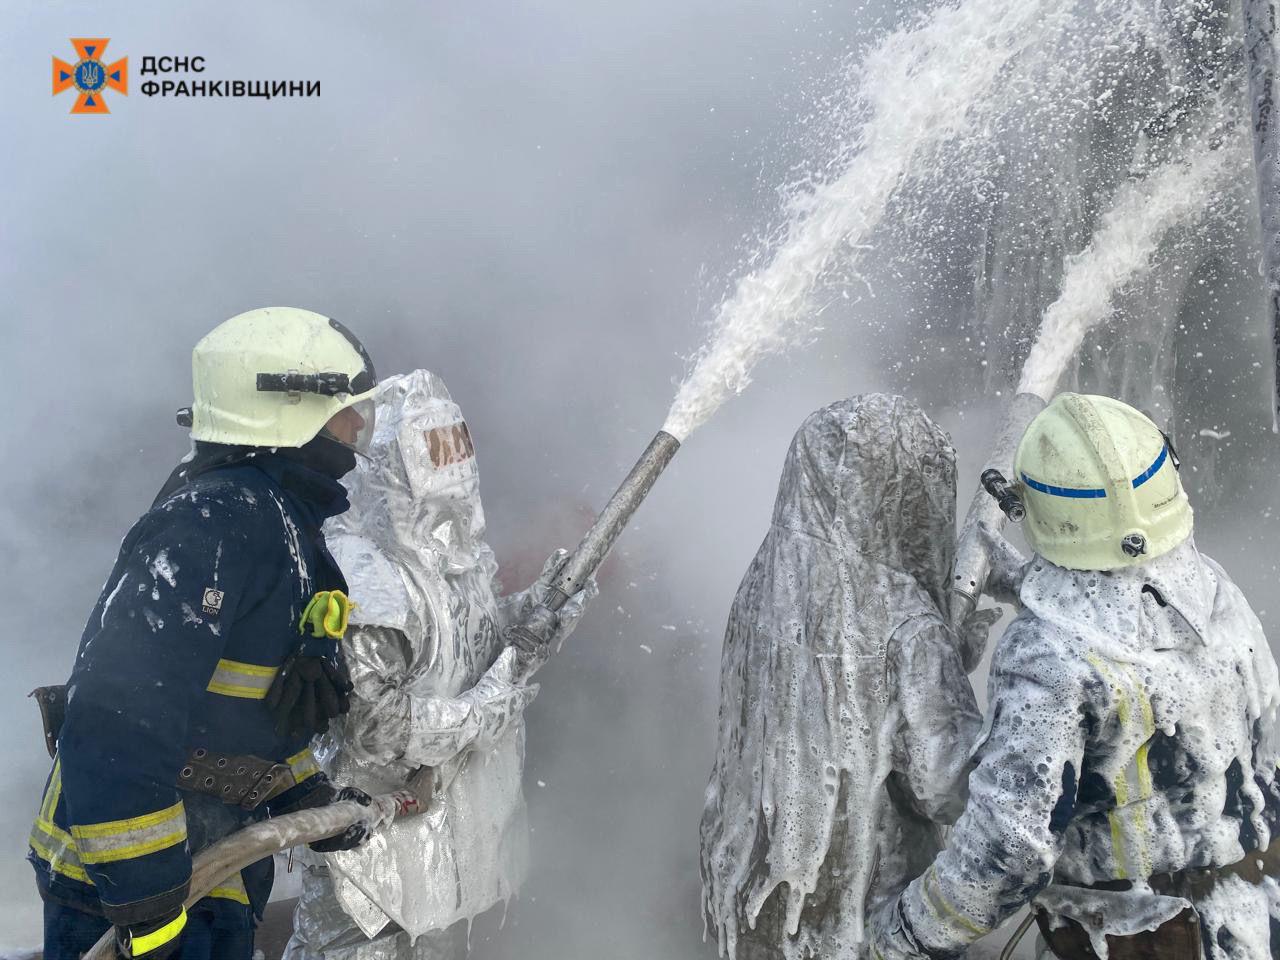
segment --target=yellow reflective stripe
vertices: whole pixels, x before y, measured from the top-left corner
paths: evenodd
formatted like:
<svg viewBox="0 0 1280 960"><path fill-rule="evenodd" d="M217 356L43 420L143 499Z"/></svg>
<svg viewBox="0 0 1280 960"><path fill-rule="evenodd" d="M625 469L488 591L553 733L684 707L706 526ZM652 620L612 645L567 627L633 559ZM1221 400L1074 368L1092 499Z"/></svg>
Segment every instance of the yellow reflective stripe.
<svg viewBox="0 0 1280 960"><path fill-rule="evenodd" d="M186 908L182 908L178 916L167 924L151 933L140 936L131 936L130 941L130 954L135 957L152 951L176 938L186 925L187 919Z"/></svg>
<svg viewBox="0 0 1280 960"><path fill-rule="evenodd" d="M1144 689L1132 667L1126 666L1126 671L1132 683L1135 697L1138 703L1143 742L1136 752L1132 765L1138 793L1139 804L1128 812L1136 848L1134 852L1138 876L1150 876L1153 866L1151 859L1146 801L1154 795L1153 779L1150 768L1148 756L1155 730L1154 711Z"/></svg>
<svg viewBox="0 0 1280 960"><path fill-rule="evenodd" d="M264 699L267 692L251 687L210 682L207 691L231 697L247 699Z"/></svg>
<svg viewBox="0 0 1280 960"><path fill-rule="evenodd" d="M1117 811L1108 812L1113 850L1116 863L1116 879L1123 880L1128 879L1128 874L1125 863L1124 852L1123 826Z"/></svg>
<svg viewBox="0 0 1280 960"><path fill-rule="evenodd" d="M212 890L207 896L214 898L229 899L244 905L249 905L249 899L241 875L237 873Z"/></svg>
<svg viewBox="0 0 1280 960"><path fill-rule="evenodd" d="M84 869L72 838L53 824L37 818L29 837L29 844L36 854L48 864L51 870L83 883L92 885L93 881Z"/></svg>
<svg viewBox="0 0 1280 960"><path fill-rule="evenodd" d="M941 920L954 922L977 937L981 937L992 931L988 928L979 926L966 917L944 897L939 889L935 868L931 866L925 875L922 887L926 897L926 903Z"/></svg>
<svg viewBox="0 0 1280 960"><path fill-rule="evenodd" d="M187 838L185 823L180 830L114 849L98 851L84 850L83 861L90 864L97 864L139 858L168 848L184 842Z"/></svg>
<svg viewBox="0 0 1280 960"><path fill-rule="evenodd" d="M28 843L41 859L45 860L51 870L72 879L93 886L93 881L82 867L70 862L67 857L59 855L58 851L51 850L32 837Z"/></svg>
<svg viewBox="0 0 1280 960"><path fill-rule="evenodd" d="M162 810L128 819L88 825L72 825L71 832L83 861L88 864L112 862L144 856L185 841L187 835L185 810L181 800Z"/></svg>
<svg viewBox="0 0 1280 960"><path fill-rule="evenodd" d="M206 690L226 696L248 699L264 699L267 694L278 671L277 667L271 667L225 659L220 659Z"/></svg>
<svg viewBox="0 0 1280 960"><path fill-rule="evenodd" d="M84 869L74 840L71 835L56 825L52 819L61 795L61 777L60 758L57 758L40 809L29 836L29 845L49 866L52 871L86 884L93 885L93 881Z"/></svg>
<svg viewBox="0 0 1280 960"><path fill-rule="evenodd" d="M146 828L181 820L185 825L185 816L183 802L179 801L168 808L131 818L82 826L72 826L71 833L78 841L88 838L111 837L120 836Z"/></svg>
<svg viewBox="0 0 1280 960"><path fill-rule="evenodd" d="M246 676L272 679L279 668L225 659L221 659L218 664L218 668L224 668Z"/></svg>
<svg viewBox="0 0 1280 960"><path fill-rule="evenodd" d="M61 782L60 758L56 758L48 786L44 796L40 812L40 816L43 820L52 821L55 809L60 798Z"/></svg>
<svg viewBox="0 0 1280 960"><path fill-rule="evenodd" d="M309 746L298 753L290 757L285 761L292 771L296 782L300 783L304 780L319 773L320 769Z"/></svg>
<svg viewBox="0 0 1280 960"><path fill-rule="evenodd" d="M1126 667L1126 671L1129 675L1134 687L1140 710L1144 742L1138 749L1135 759L1140 799L1147 800L1153 795L1153 782L1148 760L1149 751L1156 729L1153 707L1142 685L1138 680L1131 667Z"/></svg>
<svg viewBox="0 0 1280 960"><path fill-rule="evenodd" d="M35 825L53 840L70 848L75 852L75 842L71 835L59 827L51 821L44 820L43 818L37 818Z"/></svg>
<svg viewBox="0 0 1280 960"><path fill-rule="evenodd" d="M1147 876L1151 871L1146 807L1141 804L1154 794L1153 781L1149 763L1149 752L1156 729L1153 707L1132 667L1126 664L1116 665L1124 675L1123 679L1110 669L1097 654L1089 654L1087 658L1113 690L1122 737L1136 739L1140 734L1141 742L1133 757L1116 775L1113 784L1118 809L1107 812L1118 879Z"/></svg>
<svg viewBox="0 0 1280 960"><path fill-rule="evenodd" d="M1139 748L1136 758L1139 792L1139 797L1144 800L1149 799L1154 793L1153 781L1148 758L1151 744L1149 740Z"/></svg>

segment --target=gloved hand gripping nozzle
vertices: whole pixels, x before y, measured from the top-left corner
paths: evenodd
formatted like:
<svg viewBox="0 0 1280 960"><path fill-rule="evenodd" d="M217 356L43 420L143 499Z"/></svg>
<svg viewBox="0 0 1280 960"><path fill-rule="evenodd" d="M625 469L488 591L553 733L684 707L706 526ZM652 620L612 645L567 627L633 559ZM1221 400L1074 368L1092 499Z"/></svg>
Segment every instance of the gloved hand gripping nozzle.
<svg viewBox="0 0 1280 960"><path fill-rule="evenodd" d="M574 598L582 597L581 604L595 595L594 575L636 511L680 447L680 440L665 431L659 431L585 534L574 552L556 566L552 575L547 577L544 590L519 624L508 629L512 644L523 652L538 651L538 658L545 658L545 649L558 628L561 612ZM574 612L574 619L581 613L580 609Z"/></svg>

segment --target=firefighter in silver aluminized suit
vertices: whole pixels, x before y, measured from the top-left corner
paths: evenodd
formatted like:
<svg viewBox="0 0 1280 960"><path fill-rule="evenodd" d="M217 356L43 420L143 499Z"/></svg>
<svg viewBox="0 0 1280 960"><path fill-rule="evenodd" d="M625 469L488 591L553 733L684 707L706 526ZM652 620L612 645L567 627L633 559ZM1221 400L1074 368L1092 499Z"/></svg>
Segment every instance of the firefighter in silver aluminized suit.
<svg viewBox="0 0 1280 960"><path fill-rule="evenodd" d="M995 611L980 611L955 635L944 616L954 548L956 454L946 434L916 406L903 398L874 394L838 401L811 415L797 432L785 462L769 531L742 581L729 616L722 661L719 742L700 829L704 913L724 955L733 960L852 958L864 954L864 913L897 893L927 865L941 845L940 823L952 822L962 811L969 752L982 723L966 672L981 656Z"/></svg>
<svg viewBox="0 0 1280 960"><path fill-rule="evenodd" d="M380 390L370 456L347 479L353 507L326 535L357 599L344 647L355 688L349 715L318 752L326 768L374 795L399 789L424 766L434 769L434 797L427 813L387 825L350 856L308 856L287 960L458 959L466 954L466 922L515 894L525 874L527 857L526 811L521 786L524 751L523 712L538 691L527 680L530 655L508 644L506 629L529 613L564 553L555 553L531 590L499 600L493 591L497 563L483 538L484 522L472 439L460 412L439 377L424 370L387 380ZM594 588L594 582L544 624L545 648L533 654L535 668L569 634Z"/></svg>

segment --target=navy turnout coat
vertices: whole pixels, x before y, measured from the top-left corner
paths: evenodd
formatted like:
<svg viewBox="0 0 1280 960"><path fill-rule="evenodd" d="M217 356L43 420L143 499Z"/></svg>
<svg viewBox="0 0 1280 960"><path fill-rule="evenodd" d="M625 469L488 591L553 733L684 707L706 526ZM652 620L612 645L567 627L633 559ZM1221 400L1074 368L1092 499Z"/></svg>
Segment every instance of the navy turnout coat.
<svg viewBox="0 0 1280 960"><path fill-rule="evenodd" d="M338 657L337 639L302 637L298 621L315 593L347 587L320 534L323 520L348 508L344 489L338 482L285 452L247 451L241 459L206 470L164 496L130 530L86 626L68 684L68 706L56 757L30 838L29 853L43 897L128 925L180 907L187 893L192 854L251 820L292 804L323 781L304 735L280 736L264 699L281 664L302 644L308 654ZM177 787L179 773L196 748L287 764L297 782L287 793L252 811ZM213 896L260 911L270 890L270 860L216 890Z"/></svg>

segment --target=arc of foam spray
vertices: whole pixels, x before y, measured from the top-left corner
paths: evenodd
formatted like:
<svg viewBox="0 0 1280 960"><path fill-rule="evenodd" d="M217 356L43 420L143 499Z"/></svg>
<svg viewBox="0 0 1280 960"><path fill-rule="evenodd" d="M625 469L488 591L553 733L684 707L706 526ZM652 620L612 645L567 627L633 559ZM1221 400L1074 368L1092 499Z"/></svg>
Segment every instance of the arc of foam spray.
<svg viewBox="0 0 1280 960"><path fill-rule="evenodd" d="M1187 160L1168 162L1147 177L1124 185L1085 249L1067 260L1059 295L1046 311L1039 331L1023 367L1017 392L1034 394L1047 402L1087 333L1112 314L1112 296L1150 269L1159 245L1172 230L1195 220L1231 173L1243 167L1243 140L1237 130L1218 144L1201 143Z"/></svg>
<svg viewBox="0 0 1280 960"><path fill-rule="evenodd" d="M1067 259L1059 296L1048 308L1021 375L1018 393L1006 414L986 466L1011 476L1015 447L1031 419L1044 407L1088 332L1112 314L1112 297L1151 269L1158 248L1171 231L1200 218L1215 192L1227 185L1231 175L1243 167L1245 156L1243 138L1238 128L1217 144L1202 139L1186 160L1169 161L1148 176L1122 186L1085 250ZM962 523L954 561L950 616L958 627L976 606L989 576L990 560L980 528L1002 529L1006 518L995 501L979 486Z"/></svg>
<svg viewBox="0 0 1280 960"><path fill-rule="evenodd" d="M682 441L732 395L745 388L756 363L767 354L781 350L806 329L811 329L817 313L811 301L813 290L832 267L840 250L857 245L877 226L892 195L918 157L964 132L972 122L973 107L987 98L1008 63L1051 30L1062 13L1051 0L970 0L939 8L924 25L891 33L867 58L861 72L860 92L867 101L871 116L860 132L860 147L839 177L820 186L805 200L805 212L795 215L770 262L740 279L733 294L718 307L713 338L678 391L663 429Z"/></svg>

